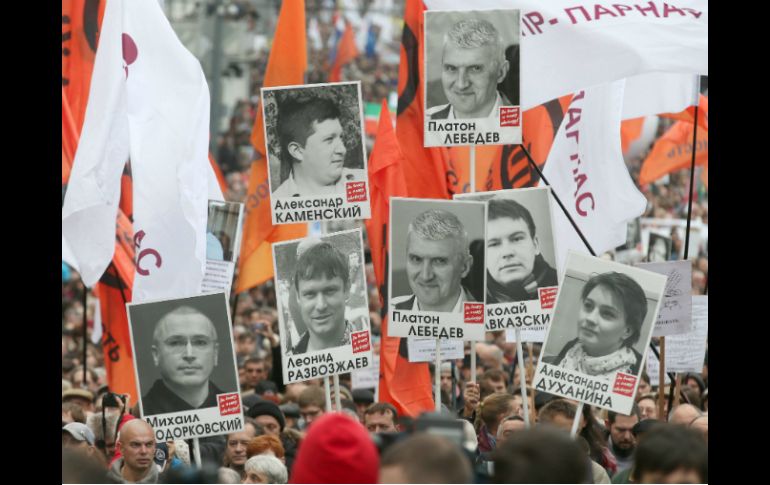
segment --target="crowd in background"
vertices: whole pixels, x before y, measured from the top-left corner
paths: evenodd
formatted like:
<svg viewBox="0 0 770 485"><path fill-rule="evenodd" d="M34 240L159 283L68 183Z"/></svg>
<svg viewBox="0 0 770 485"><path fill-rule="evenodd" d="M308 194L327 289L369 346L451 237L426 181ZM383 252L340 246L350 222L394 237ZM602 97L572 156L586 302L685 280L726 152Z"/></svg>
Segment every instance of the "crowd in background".
<svg viewBox="0 0 770 485"><path fill-rule="evenodd" d="M707 481L708 393L707 359L702 372L684 375L674 409L659 415L657 388L641 382L632 415L622 416L585 405L577 442L556 431L571 426L576 410L575 404L538 391L530 405L532 429L526 431L520 389L522 384L513 344L505 342L503 332L488 332L486 341L477 343L477 384L471 384L467 357L440 368L444 418L465 419L463 446L451 445L434 436L414 433L415 421L397 415L394 408L375 401L373 390L351 389L351 375L340 375L343 415L324 416L325 400L320 379L285 386L281 378L275 286L271 281L233 297L233 335L248 426L242 432L210 439L201 456L206 466L194 473L199 483L286 483L288 479L296 483L365 482L393 483L401 478L416 483L480 482L526 482L641 483L669 479ZM130 426L119 440L111 430L139 416L138 408L123 409L108 393L102 345L91 343L96 298L89 292L87 308L82 307L84 287L76 271L62 265L62 424L81 423L63 432L63 443L94 446L102 468L67 448L62 478L85 483L94 476L118 482L122 477L100 475L118 460L141 475L145 462L132 452L115 455L116 442L144 432L140 424ZM244 202L253 152L249 139L257 110L256 95L232 105L229 125L217 138L215 156L228 184L226 200ZM397 58L361 53L343 72L343 79L361 79L364 101L379 102L396 91L398 76ZM648 202L644 218L685 219L688 211L690 171L682 170L641 188ZM328 82L330 38L335 28L331 14L318 16L321 49L309 42L308 83ZM192 459L188 441L167 443L167 459L160 474L153 474L155 482L179 483ZM708 244L687 256L693 263L693 295L708 293ZM367 255L367 278L371 326L376 353L380 335L380 299L371 263ZM708 195L698 176L691 217L708 225ZM250 84L255 94L263 81L269 52L265 48L249 66ZM646 151L626 161L631 175L636 182ZM83 384L83 311L89 326L86 354L87 382ZM671 259L683 258L684 233L675 233ZM525 359L535 365L540 351L538 344L525 348ZM525 384L531 397L532 368L524 369ZM671 122L663 121L658 134Z"/></svg>

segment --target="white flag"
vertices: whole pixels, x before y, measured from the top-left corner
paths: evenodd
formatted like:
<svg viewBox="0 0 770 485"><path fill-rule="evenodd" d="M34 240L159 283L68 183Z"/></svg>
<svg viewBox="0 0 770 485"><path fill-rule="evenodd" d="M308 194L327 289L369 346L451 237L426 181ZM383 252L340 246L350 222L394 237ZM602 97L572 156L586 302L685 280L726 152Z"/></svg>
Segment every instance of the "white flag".
<svg viewBox="0 0 770 485"><path fill-rule="evenodd" d="M132 168L136 269L132 301L197 295L199 291L205 264L205 232L207 216L207 199L218 192L211 187L213 173L208 160L209 122L209 91L200 63L179 41L156 0L111 0L106 6L85 121L63 210L63 231L84 273L84 282L90 286L97 281L112 257L120 175L125 161L130 156Z"/></svg>
<svg viewBox="0 0 770 485"><path fill-rule="evenodd" d="M631 77L626 79L624 101L622 115L623 120L664 113L678 113L693 105L698 103L699 76L690 74L668 73L655 72Z"/></svg>
<svg viewBox="0 0 770 485"><path fill-rule="evenodd" d="M428 9L443 10L521 9L521 107L526 110L553 99L589 87L646 73L658 72L708 75L708 0L682 0L619 2L584 2L572 0L447 0L423 0Z"/></svg>
<svg viewBox="0 0 770 485"><path fill-rule="evenodd" d="M554 193L558 196L597 255L622 244L626 239L626 222L642 214L646 206L646 200L636 187L628 172L622 156L619 133L625 81L621 80L575 93L562 123L557 133L543 171ZM588 254L586 247L560 208L553 202L554 236L557 252L557 269L562 275L568 249Z"/></svg>

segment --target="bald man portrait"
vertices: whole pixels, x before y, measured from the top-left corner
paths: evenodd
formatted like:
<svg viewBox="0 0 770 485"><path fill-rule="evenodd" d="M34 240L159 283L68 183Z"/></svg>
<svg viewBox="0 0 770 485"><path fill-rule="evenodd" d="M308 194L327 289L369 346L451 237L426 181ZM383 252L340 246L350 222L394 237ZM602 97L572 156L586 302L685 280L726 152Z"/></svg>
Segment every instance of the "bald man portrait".
<svg viewBox="0 0 770 485"><path fill-rule="evenodd" d="M158 321L154 329L152 339L152 361L161 376L142 398L143 415L163 414L217 406L217 394L224 393L209 379L218 362L218 353L219 347L217 331L211 319L198 310L190 306L182 305L166 313Z"/></svg>

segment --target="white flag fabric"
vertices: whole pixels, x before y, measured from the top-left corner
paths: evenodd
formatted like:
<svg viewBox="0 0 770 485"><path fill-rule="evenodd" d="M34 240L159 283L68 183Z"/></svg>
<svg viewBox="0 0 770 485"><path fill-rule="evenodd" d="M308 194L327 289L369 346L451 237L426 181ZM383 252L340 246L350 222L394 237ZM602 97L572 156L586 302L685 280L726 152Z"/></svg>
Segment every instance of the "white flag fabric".
<svg viewBox="0 0 770 485"><path fill-rule="evenodd" d="M575 94L555 138L543 171L544 176L550 184L553 192L558 196L597 255L622 244L626 239L626 222L641 215L646 207L646 200L636 187L623 160L619 135L625 80L586 89ZM588 254L588 250L560 208L553 201L554 237L557 253L557 267L560 277L563 273L568 249Z"/></svg>
<svg viewBox="0 0 770 485"><path fill-rule="evenodd" d="M200 63L180 42L156 0L111 0L106 6L83 131L77 151L63 210L63 231L83 271L84 281L89 287L98 280L112 257L120 177L124 162L130 157L132 169L135 246L137 272L134 280L133 301L198 295L205 267L205 235L208 196L222 193L212 188L213 172L208 159L209 123L209 91Z"/></svg>
<svg viewBox="0 0 770 485"><path fill-rule="evenodd" d="M623 120L664 113L677 113L682 111L698 102L698 75L673 73L664 73L656 72L634 76L626 79L624 101L622 115Z"/></svg>
<svg viewBox="0 0 770 485"><path fill-rule="evenodd" d="M443 10L521 9L521 107L526 110L555 98L589 87L646 73L659 72L708 75L708 0L682 0L618 2L584 2L572 0L457 0L423 0L428 9Z"/></svg>

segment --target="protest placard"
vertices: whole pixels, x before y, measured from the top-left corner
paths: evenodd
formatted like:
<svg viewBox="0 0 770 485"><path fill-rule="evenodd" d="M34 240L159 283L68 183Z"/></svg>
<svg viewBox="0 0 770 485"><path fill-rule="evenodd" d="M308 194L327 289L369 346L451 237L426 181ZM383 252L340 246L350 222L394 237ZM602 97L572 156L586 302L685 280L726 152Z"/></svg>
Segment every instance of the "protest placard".
<svg viewBox="0 0 770 485"><path fill-rule="evenodd" d="M434 11L425 11L425 78L423 84L425 104L424 146L496 145L521 143L522 121L519 74L520 10Z"/></svg>
<svg viewBox="0 0 770 485"><path fill-rule="evenodd" d="M542 342L552 315L558 289L549 187L541 187L455 195L455 200L469 200L486 201L487 208L485 258L487 275L485 301L486 315L485 322L487 331L496 331L504 329L520 329L522 340Z"/></svg>
<svg viewBox="0 0 770 485"><path fill-rule="evenodd" d="M651 232L648 237L648 243L647 262L664 262L669 260L672 248L672 239L662 235Z"/></svg>
<svg viewBox="0 0 770 485"><path fill-rule="evenodd" d="M689 333L666 336L665 343L665 360L667 372L688 372L699 373L703 371L708 334L708 295L692 295L691 299L692 309L692 327ZM647 372L651 379L651 385L658 385L658 377L659 361L650 350L647 355Z"/></svg>
<svg viewBox="0 0 770 485"><path fill-rule="evenodd" d="M484 298L486 274L484 263L484 248L485 204L480 202L400 198L392 197L391 202L389 248L392 263L389 268L389 290L390 298L388 336L430 338L435 339L484 340Z"/></svg>
<svg viewBox="0 0 770 485"><path fill-rule="evenodd" d="M360 81L353 82L262 88L262 102L269 171L269 182L272 219L273 224L337 220L366 219L371 216L364 137Z"/></svg>
<svg viewBox="0 0 770 485"><path fill-rule="evenodd" d="M372 365L372 347L365 276L363 268L363 242L360 228L346 231L273 244L273 255L277 284L281 291L278 300L279 325L283 357L283 378L286 384L351 372L352 370L368 368Z"/></svg>
<svg viewBox="0 0 770 485"><path fill-rule="evenodd" d="M435 362L436 356L436 340L432 339L412 338L408 338L408 348L409 362ZM460 359L464 359L464 342L461 340L439 340L440 352L441 361L446 361Z"/></svg>
<svg viewBox="0 0 770 485"><path fill-rule="evenodd" d="M139 303L126 304L133 351L141 417L153 427L157 442L220 435L243 430L243 416L229 309L225 293L221 292L192 297Z"/></svg>
<svg viewBox="0 0 770 485"><path fill-rule="evenodd" d="M642 370L642 356L650 341L654 323L664 292L666 276L575 252L568 251L564 280L561 284L551 325L548 330L534 379L535 389L628 415L631 411L633 400Z"/></svg>
<svg viewBox="0 0 770 485"><path fill-rule="evenodd" d="M239 203L208 200L208 215L206 239L206 269L201 286L201 292L206 293L222 291L229 295L233 279L235 264L240 248L241 230L243 210L243 204Z"/></svg>
<svg viewBox="0 0 770 485"><path fill-rule="evenodd" d="M691 315L692 311L691 297L692 291L692 263L688 260L672 261L660 263L639 263L637 267L667 276L667 282L661 307L653 331L653 337L681 334L690 332L692 325ZM666 353L670 350L666 339Z"/></svg>
<svg viewBox="0 0 770 485"><path fill-rule="evenodd" d="M376 389L379 384L380 358L378 354L374 354L372 357L372 366L358 370L351 371L351 390L360 389Z"/></svg>

